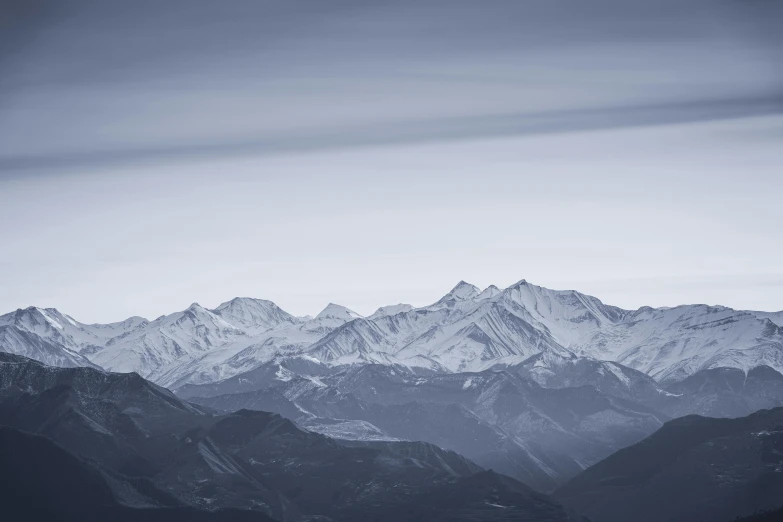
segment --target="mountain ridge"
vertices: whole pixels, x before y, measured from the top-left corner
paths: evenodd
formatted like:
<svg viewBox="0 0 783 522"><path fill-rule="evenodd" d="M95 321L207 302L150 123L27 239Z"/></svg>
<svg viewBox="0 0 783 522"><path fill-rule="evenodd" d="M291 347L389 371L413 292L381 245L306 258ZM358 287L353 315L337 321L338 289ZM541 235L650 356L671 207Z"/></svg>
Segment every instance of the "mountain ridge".
<svg viewBox="0 0 783 522"><path fill-rule="evenodd" d="M429 520L498 520L497 507L487 504L493 500L506 506L505 515L511 520L530 519L560 522L581 520L545 495L534 491L520 482L483 469L459 454L422 442L384 441L344 443L302 428L275 413L242 409L228 414L192 405L137 375L113 373L87 368L56 368L16 355L0 354L0 425L40 436L32 441L61 454L62 467L51 470L93 475L93 485L128 508L187 508L206 518L217 510L234 509L257 513L256 520L265 520L264 514L285 522L323 520L391 522L402 519ZM45 470L45 463L35 457L36 451L14 453L14 449L0 439L0 459L16 459L13 469ZM37 473L24 473L26 494L37 485L49 487L45 477L34 480ZM78 512L101 508L93 503L108 503L104 500L87 500ZM13 482L13 476L3 472L0 479ZM45 444L47 439L61 448Z"/></svg>
<svg viewBox="0 0 783 522"><path fill-rule="evenodd" d="M628 310L604 304L600 299L572 290L551 290L522 280L502 290L491 285L483 291L463 280L434 304L415 308L408 305L385 306L366 318L342 306L330 303L316 317L295 317L268 300L236 297L210 310L197 304L151 321L136 317L106 325L80 323L57 310L31 307L0 316L0 350L34 355L51 364L94 365L113 371L135 371L167 387L217 382L262 365L278 357L310 357L332 366L359 364L389 364L440 372L480 371L497 366L516 365L540 353L565 358L573 356L611 362L642 372L665 384L680 381L706 368L729 367L747 371L765 365L783 372L783 329L773 321L781 313L736 310L720 306L696 305Z"/></svg>

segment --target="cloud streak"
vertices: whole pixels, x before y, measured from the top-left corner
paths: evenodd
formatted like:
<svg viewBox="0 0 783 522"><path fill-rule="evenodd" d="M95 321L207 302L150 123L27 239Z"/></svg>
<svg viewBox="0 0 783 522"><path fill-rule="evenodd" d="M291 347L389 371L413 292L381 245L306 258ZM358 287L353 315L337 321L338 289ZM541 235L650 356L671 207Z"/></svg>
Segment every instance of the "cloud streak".
<svg viewBox="0 0 783 522"><path fill-rule="evenodd" d="M306 153L314 150L440 142L708 121L780 113L783 79L778 68L783 40L772 21L781 12L780 3L709 0L647 2L640 0L536 0L482 3L458 0L297 2L235 0L219 4L203 0L123 3L110 1L70 3L14 0L0 38L0 177L47 170L54 172L97 166L235 156Z"/></svg>
<svg viewBox="0 0 783 522"><path fill-rule="evenodd" d="M217 138L202 142L157 145L18 156L0 156L0 176L7 177L23 171L45 171L75 169L108 165L113 166L136 163L301 153L334 149L418 144L604 130L610 129L703 122L782 114L783 110L783 96L710 100L640 106L600 108L413 120L362 126L348 126L278 135L248 136L227 140Z"/></svg>

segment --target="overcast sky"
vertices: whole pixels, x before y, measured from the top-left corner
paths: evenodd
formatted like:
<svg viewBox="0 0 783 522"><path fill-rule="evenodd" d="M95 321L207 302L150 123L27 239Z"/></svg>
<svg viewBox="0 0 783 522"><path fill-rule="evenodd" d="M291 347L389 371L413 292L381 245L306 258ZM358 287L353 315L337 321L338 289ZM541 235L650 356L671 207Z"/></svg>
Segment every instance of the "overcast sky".
<svg viewBox="0 0 783 522"><path fill-rule="evenodd" d="M367 314L385 303L432 303L459 281L506 286L520 279L555 288L574 288L626 308L699 302L768 310L783 310L783 69L783 3L772 0L668 0L373 1L68 1L13 0L0 7L0 281L0 313L29 305L53 306L85 322L119 320L131 315L155 316L182 309L194 301L210 307L238 295L271 299L294 314L315 314L331 300Z"/></svg>

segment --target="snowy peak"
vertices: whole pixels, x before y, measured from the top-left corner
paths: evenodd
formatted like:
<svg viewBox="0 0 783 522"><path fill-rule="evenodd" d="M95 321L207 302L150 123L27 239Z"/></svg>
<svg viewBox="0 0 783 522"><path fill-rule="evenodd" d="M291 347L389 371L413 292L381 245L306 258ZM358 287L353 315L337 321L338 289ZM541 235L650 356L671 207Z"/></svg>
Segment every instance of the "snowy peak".
<svg viewBox="0 0 783 522"><path fill-rule="evenodd" d="M750 311L752 312L749 312L760 319L768 319L779 327L783 327L783 311L773 312Z"/></svg>
<svg viewBox="0 0 783 522"><path fill-rule="evenodd" d="M127 372L134 371L146 378L167 365L176 364L185 364L204 353L222 348L230 344L248 339L247 333L201 305L193 303L186 310L163 316L134 330L108 340L103 346L85 353L91 361L110 371L119 372Z"/></svg>
<svg viewBox="0 0 783 522"><path fill-rule="evenodd" d="M186 334L193 332L197 329L200 337L209 332L225 332L238 335L242 335L243 331L216 314L197 303L193 303L186 310L161 317L149 324L150 328L147 330L156 331L162 329L171 332L175 332L179 335Z"/></svg>
<svg viewBox="0 0 783 522"><path fill-rule="evenodd" d="M454 288L439 300L437 304L442 304L453 301L467 301L475 298L480 294L480 290L475 286L464 281L460 281Z"/></svg>
<svg viewBox="0 0 783 522"><path fill-rule="evenodd" d="M59 330L63 330L65 326L63 326L73 320L69 321L68 318L55 309L51 308L47 309L36 308L35 309L38 314L43 317L46 322L53 327Z"/></svg>
<svg viewBox="0 0 783 522"><path fill-rule="evenodd" d="M333 303L329 303L315 318L305 321L300 330L309 332L312 334L317 333L322 336L326 335L333 330L362 317L361 315L343 306ZM317 342L317 339L312 340Z"/></svg>
<svg viewBox="0 0 783 522"><path fill-rule="evenodd" d="M53 329L61 332L64 328L64 321L67 325L66 318L55 309L46 309L33 306L23 309L18 309L14 312L0 316L0 325L12 325L27 331L40 334Z"/></svg>
<svg viewBox="0 0 783 522"><path fill-rule="evenodd" d="M195 325L202 324L210 324L222 328L234 329L235 327L209 310L196 303L192 303L186 310L178 314L173 314L165 318L162 322L170 322L179 323L185 319L191 320Z"/></svg>
<svg viewBox="0 0 783 522"><path fill-rule="evenodd" d="M0 317L0 326L14 327L22 331L38 336L43 340L51 341L61 345L70 350L78 352L86 347L102 343L106 338L98 328L82 324L53 308L44 308L32 306L25 309L20 309Z"/></svg>
<svg viewBox="0 0 783 522"><path fill-rule="evenodd" d="M86 358L67 348L61 343L49 340L34 333L12 325L0 325L0 352L4 352L23 356L40 361L48 365L62 367L94 366Z"/></svg>
<svg viewBox="0 0 783 522"><path fill-rule="evenodd" d="M408 304L395 304L397 305L392 305L380 307L372 314L367 318L372 320L377 319L384 317L396 315L400 313L404 313L413 310L413 306Z"/></svg>
<svg viewBox="0 0 783 522"><path fill-rule="evenodd" d="M618 308L605 305L598 299L572 290L554 290L530 284L524 279L505 289L502 293L505 299L512 301L522 306L535 318L549 324L568 322L577 324L586 322L600 326L614 324L623 318L628 313Z"/></svg>
<svg viewBox="0 0 783 522"><path fill-rule="evenodd" d="M206 309L196 302L194 302L183 312L187 313L191 313L197 315L201 315L205 313L209 313L209 310Z"/></svg>
<svg viewBox="0 0 783 522"><path fill-rule="evenodd" d="M474 298L480 293L479 289L475 286L464 281L460 281L448 294L453 298L459 300L466 300Z"/></svg>
<svg viewBox="0 0 783 522"><path fill-rule="evenodd" d="M119 322L104 324L99 324L85 325L91 328L105 328L117 330L130 330L150 323L147 319L138 316L134 316Z"/></svg>
<svg viewBox="0 0 783 522"><path fill-rule="evenodd" d="M343 306L334 303L330 303L316 316L315 320L328 318L333 319L339 319L347 322L362 317L361 315Z"/></svg>
<svg viewBox="0 0 783 522"><path fill-rule="evenodd" d="M267 300L237 297L216 307L213 312L230 323L248 330L264 331L284 323L297 323L297 319L280 308L274 303Z"/></svg>
<svg viewBox="0 0 783 522"><path fill-rule="evenodd" d="M253 369L277 357L306 356L326 365L379 363L440 371L479 371L499 365L509 367L537 354L559 371L588 372L592 367L609 371L614 367L581 363L555 364L545 356L613 361L642 372L661 382L676 381L706 368L729 367L746 370L763 364L783 372L783 332L780 313L738 311L718 306L694 305L629 311L603 304L599 299L571 290L552 290L521 281L501 291L494 284L482 290L462 280L437 303L418 309L404 303L382 307L365 320L360 314L332 302L314 318L295 318L270 301L237 297L210 311L195 302L185 310L167 315L150 322L138 317L106 325L84 325L52 308L29 307L0 316L0 350L24 354L63 365L79 363L77 354L110 371L135 371L162 384L217 381Z"/></svg>
<svg viewBox="0 0 783 522"><path fill-rule="evenodd" d="M476 300L490 299L500 294L501 292L499 288L494 285L490 285L477 296Z"/></svg>

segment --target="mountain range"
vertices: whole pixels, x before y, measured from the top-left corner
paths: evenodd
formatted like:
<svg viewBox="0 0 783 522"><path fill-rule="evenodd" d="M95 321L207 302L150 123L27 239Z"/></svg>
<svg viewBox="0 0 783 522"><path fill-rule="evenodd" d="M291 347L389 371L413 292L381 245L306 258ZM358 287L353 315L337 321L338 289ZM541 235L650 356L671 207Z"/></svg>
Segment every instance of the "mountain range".
<svg viewBox="0 0 783 522"><path fill-rule="evenodd" d="M743 516L778 507L780 407L783 403L783 314L701 305L624 310L578 292L549 290L523 281L504 289L491 286L483 290L462 281L431 306L388 305L365 317L333 302L316 316L296 317L266 299L235 298L211 310L198 305L150 321L137 316L112 324L84 324L54 308L28 307L0 316L0 372L0 457L9 469L45 469L44 454L92 495L73 502L53 492L40 513L68 512L76 519L136 519L142 511L154 519L241 519L248 512L284 522L340 520L581 520L582 513L595 522L639 518L640 505L649 520L689 520L698 513L719 521L722 515ZM25 479L9 485L26 514L37 492L56 487L35 477L39 474L18 472ZM698 496L676 495L694 483ZM673 501L657 506L661 494Z"/></svg>
<svg viewBox="0 0 783 522"><path fill-rule="evenodd" d="M386 440L341 440L313 433L273 413L243 409L228 413L189 403L135 374L119 374L86 367L56 368L21 356L0 353L0 487L4 493L3 516L7 520L122 521L161 520L290 522L375 521L530 520L560 522L588 522L612 522L624 520L687 522L693 520L727 522L743 515L748 522L779 520L783 484L783 408L766 409L732 420L691 415L667 422L648 437L610 455L580 473L548 497L511 478L483 468L460 455L427 443ZM468 440L475 431L469 423L446 429L460 429ZM436 415L447 407L445 403L425 414ZM378 379L374 372L365 378Z"/></svg>
<svg viewBox="0 0 783 522"><path fill-rule="evenodd" d="M137 316L112 324L84 324L53 308L28 307L0 316L0 350L60 367L100 369L133 374L173 391L190 406L229 413L240 410L274 412L310 431L344 441L383 443L423 441L467 457L481 467L501 472L543 492L552 492L589 467L621 449L645 439L671 419L693 414L721 417L740 417L783 404L783 332L780 314L702 305L624 310L578 292L549 290L523 281L504 289L491 286L483 290L462 281L435 303L419 308L404 304L384 306L366 318L333 302L314 317L295 317L266 299L236 298L210 310L195 303L184 310L149 321Z"/></svg>
<svg viewBox="0 0 783 522"><path fill-rule="evenodd" d="M20 520L49 515L58 520L270 520L288 521L509 520L577 522L582 519L548 497L508 477L483 469L464 457L426 443L397 441L343 442L304 430L274 413L244 410L225 414L190 404L136 374L109 373L92 368L56 368L19 356L0 353L0 457L3 491L14 493L3 505L3 514L24 513Z"/></svg>
<svg viewBox="0 0 783 522"><path fill-rule="evenodd" d="M550 491L591 464L619 449L640 440L660 427L668 417L643 405L601 392L592 387L549 389L517 374L506 371L491 371L423 376L411 372L379 365L362 365L316 379L294 376L283 382L267 380L267 387L253 391L206 396L193 395L204 390L194 387L180 393L191 401L218 410L252 409L277 412L309 430L342 439L365 440L422 440L462 454L484 467L509 475L541 491Z"/></svg>
<svg viewBox="0 0 783 522"><path fill-rule="evenodd" d="M385 306L366 318L337 304L330 304L315 317L294 317L266 299L236 298L210 310L195 303L186 309L150 321L136 316L113 324L84 324L55 309L31 307L0 316L0 349L61 366L95 366L115 372L133 372L173 390L184 385L217 382L254 369L270 361L298 357L330 368L358 364L380 364L398 366L425 373L473 372L518 364L538 355L533 376L546 382L558 360L578 359L613 362L644 373L663 385L682 380L702 370L726 367L747 371L760 365L783 371L783 312L740 311L720 306L695 305L627 310L603 304L599 299L574 291L555 291L521 281L502 290L492 285L483 291L463 281L432 305L416 308L409 305Z"/></svg>

